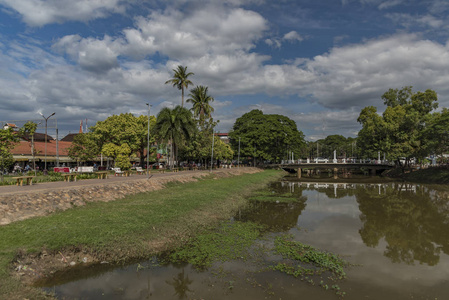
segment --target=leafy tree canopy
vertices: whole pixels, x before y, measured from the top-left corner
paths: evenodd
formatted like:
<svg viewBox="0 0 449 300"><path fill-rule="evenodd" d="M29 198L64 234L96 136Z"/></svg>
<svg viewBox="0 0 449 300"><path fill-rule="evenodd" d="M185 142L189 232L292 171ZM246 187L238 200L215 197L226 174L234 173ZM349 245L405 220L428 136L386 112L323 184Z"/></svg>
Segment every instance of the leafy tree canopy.
<svg viewBox="0 0 449 300"><path fill-rule="evenodd" d="M240 150L241 156L251 156L260 159L274 161L278 161L288 158L292 151L296 157L299 157L301 153L301 148L305 146L304 136L302 132L298 130L295 122L287 117L282 115L272 114L274 115L264 115L262 111L258 110L252 110L236 120L232 130L229 135L234 152L237 152L240 138Z"/></svg>
<svg viewBox="0 0 449 300"><path fill-rule="evenodd" d="M95 139L95 135L91 132L87 133L81 133L76 135L69 149L68 155L72 158L81 161L87 161L92 160L97 157L100 153L100 147Z"/></svg>
<svg viewBox="0 0 449 300"><path fill-rule="evenodd" d="M424 133L426 126L426 122L429 120L431 111L438 107L436 91L429 90L414 93L411 86L400 89L391 89L382 95L382 99L387 107L381 117L377 112L377 109L372 106L363 108L357 121L363 125L358 135L358 144L366 156L377 157L377 150L385 153L388 159L399 161L400 157L405 157L407 160L413 157L422 158L425 154L426 142Z"/></svg>

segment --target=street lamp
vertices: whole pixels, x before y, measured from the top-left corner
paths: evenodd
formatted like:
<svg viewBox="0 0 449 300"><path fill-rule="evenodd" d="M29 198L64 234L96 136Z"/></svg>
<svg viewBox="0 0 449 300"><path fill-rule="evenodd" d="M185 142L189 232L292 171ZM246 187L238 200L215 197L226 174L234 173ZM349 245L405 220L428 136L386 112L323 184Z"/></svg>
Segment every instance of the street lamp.
<svg viewBox="0 0 449 300"><path fill-rule="evenodd" d="M55 112L54 112L46 118L42 113L38 113L44 118L45 122L45 156L44 173L47 174L48 174L47 167L47 123L48 119L54 115L55 115Z"/></svg>
<svg viewBox="0 0 449 300"><path fill-rule="evenodd" d="M147 179L149 179L149 159L150 147L149 143L150 127L150 111L151 105L148 104L150 103L146 103L146 104L148 107L147 121L148 123L147 140L147 174Z"/></svg>

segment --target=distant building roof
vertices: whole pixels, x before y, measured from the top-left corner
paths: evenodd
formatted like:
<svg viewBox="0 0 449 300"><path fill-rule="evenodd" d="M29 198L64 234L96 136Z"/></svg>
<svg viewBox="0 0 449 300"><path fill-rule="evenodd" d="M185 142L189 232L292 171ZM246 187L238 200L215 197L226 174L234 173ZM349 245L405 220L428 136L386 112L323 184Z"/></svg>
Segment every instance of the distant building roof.
<svg viewBox="0 0 449 300"><path fill-rule="evenodd" d="M34 133L34 141L45 141L45 134L43 133L36 133L38 132ZM31 137L28 133L24 133L24 136L23 134L22 138L27 141L31 141ZM51 141L55 139L52 136L48 135L47 135L47 141Z"/></svg>
<svg viewBox="0 0 449 300"><path fill-rule="evenodd" d="M6 129L11 128L15 129L19 127L15 126L17 125L13 123L6 123L3 128Z"/></svg>
<svg viewBox="0 0 449 300"><path fill-rule="evenodd" d="M62 140L61 138L61 141L72 142L73 142L74 138L80 133L71 133L67 134Z"/></svg>

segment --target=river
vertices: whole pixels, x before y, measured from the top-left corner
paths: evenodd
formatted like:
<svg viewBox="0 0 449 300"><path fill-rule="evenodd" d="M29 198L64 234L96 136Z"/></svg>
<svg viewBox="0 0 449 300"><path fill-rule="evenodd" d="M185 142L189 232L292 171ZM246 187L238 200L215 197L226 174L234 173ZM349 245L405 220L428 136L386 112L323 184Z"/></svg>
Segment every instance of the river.
<svg viewBox="0 0 449 300"><path fill-rule="evenodd" d="M47 291L54 292L59 299L244 299L381 299L385 300L412 299L429 299L436 300L449 299L449 190L443 187L404 183L387 183L373 184L309 182L290 181L286 177L282 181L274 183L267 189L272 194L295 199L288 202L276 201L270 202L253 200L249 207L242 210L233 218L234 222L254 222L267 225L262 237L256 241L257 249L269 249L277 236L288 233L292 239L338 255L352 265L345 268L346 279L330 280L325 276L316 276L297 278L265 267L280 257L267 251L249 258L214 263L212 267L202 271L197 270L190 265L161 264L157 258L118 268L107 264L63 272L44 284Z"/></svg>

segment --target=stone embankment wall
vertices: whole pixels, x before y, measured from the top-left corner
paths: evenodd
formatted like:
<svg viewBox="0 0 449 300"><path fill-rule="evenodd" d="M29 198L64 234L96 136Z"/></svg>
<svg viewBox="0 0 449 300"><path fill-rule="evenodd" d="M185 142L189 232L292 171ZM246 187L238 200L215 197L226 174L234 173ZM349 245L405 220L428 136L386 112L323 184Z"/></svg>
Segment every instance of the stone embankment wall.
<svg viewBox="0 0 449 300"><path fill-rule="evenodd" d="M75 187L70 187L59 189L19 193L0 195L0 225L5 225L17 221L39 216L44 216L56 211L60 211L84 205L88 202L96 202L100 201L105 202L123 198L128 195L158 190L164 188L166 183L175 181L184 183L187 182L197 181L199 177L209 176L210 172L204 171L203 172L187 173L179 172L169 176L159 177L153 177L149 180L145 179L136 180ZM250 173L255 173L262 170L254 168L241 168L239 169L225 169L212 173L218 177L226 177Z"/></svg>

